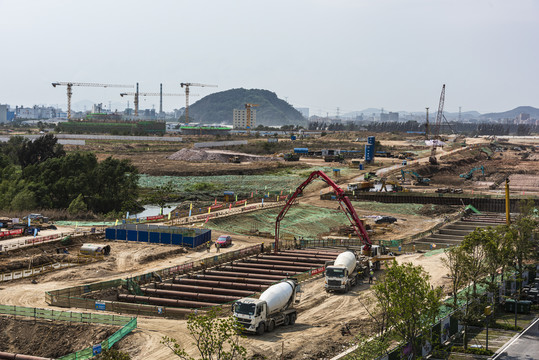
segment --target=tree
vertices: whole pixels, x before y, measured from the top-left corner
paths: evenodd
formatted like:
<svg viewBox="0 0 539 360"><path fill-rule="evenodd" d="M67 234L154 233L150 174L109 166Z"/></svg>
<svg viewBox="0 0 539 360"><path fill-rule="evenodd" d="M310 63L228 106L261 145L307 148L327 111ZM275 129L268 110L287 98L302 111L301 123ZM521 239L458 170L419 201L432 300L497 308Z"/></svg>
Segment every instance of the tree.
<svg viewBox="0 0 539 360"><path fill-rule="evenodd" d="M11 209L21 211L24 210L31 210L36 208L37 203L35 195L31 190L25 189L25 190L18 192L15 196L11 202Z"/></svg>
<svg viewBox="0 0 539 360"><path fill-rule="evenodd" d="M193 344L198 350L201 360L223 360L246 359L246 349L238 343L243 336L241 335L242 327L238 322L237 319L231 316L223 318L219 318L216 310L212 309L204 314L190 314L188 318L187 327L190 334L194 340ZM160 342L168 347L180 358L186 360L194 360L177 341L176 339L164 336Z"/></svg>
<svg viewBox="0 0 539 360"><path fill-rule="evenodd" d="M466 253L462 246L456 246L449 249L445 252L446 257L442 259L442 261L449 272L449 276L451 277L451 290L453 298L453 308L457 310L458 304L458 292L466 282L466 270L465 266L466 260Z"/></svg>
<svg viewBox="0 0 539 360"><path fill-rule="evenodd" d="M529 260L537 257L537 253L534 254L533 250L537 245L533 238L533 234L537 229L539 223L533 215L533 202L522 202L520 205L521 211L519 215L516 219L507 229L507 235L511 244L514 256L513 263L513 267L517 273L517 284L521 284L526 263ZM522 288L522 287L518 285L519 298Z"/></svg>
<svg viewBox="0 0 539 360"><path fill-rule="evenodd" d="M502 277L502 283L504 273L507 267L511 265L514 254L509 235L507 236L506 226L502 225L495 228L487 227L483 233L484 237L485 259L485 269L489 276L487 277L486 281L488 285L489 292L493 294L497 303L499 302L498 295L498 282L496 278L498 274L498 270L500 270Z"/></svg>
<svg viewBox="0 0 539 360"><path fill-rule="evenodd" d="M357 349L353 353L349 355L346 359L353 360L373 360L377 359L381 357L386 353L389 346L387 339L377 337L369 340L362 337L358 339Z"/></svg>
<svg viewBox="0 0 539 360"><path fill-rule="evenodd" d="M421 351L415 338L425 333L437 316L441 304L442 292L440 288L432 288L429 281L430 277L421 266L415 266L410 263L399 264L394 260L382 278L373 288L375 295L379 300L379 304L388 315L388 327L392 327L401 340L412 345L413 356L420 355Z"/></svg>
<svg viewBox="0 0 539 360"><path fill-rule="evenodd" d="M18 151L19 164L24 168L25 167L32 164L38 164L48 159L65 156L65 152L62 145L57 143L57 139L53 134L48 134L31 141L26 139L22 143Z"/></svg>
<svg viewBox="0 0 539 360"><path fill-rule="evenodd" d="M79 196L72 201L66 211L70 214L75 215L83 213L87 211L87 206L84 201L83 195L79 193Z"/></svg>

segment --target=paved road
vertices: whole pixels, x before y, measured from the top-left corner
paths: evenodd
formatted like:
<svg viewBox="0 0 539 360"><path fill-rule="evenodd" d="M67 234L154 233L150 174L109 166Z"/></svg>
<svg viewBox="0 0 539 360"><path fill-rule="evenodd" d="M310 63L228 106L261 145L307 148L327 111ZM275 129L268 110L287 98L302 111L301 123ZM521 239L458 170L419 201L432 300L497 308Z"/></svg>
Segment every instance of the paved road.
<svg viewBox="0 0 539 360"><path fill-rule="evenodd" d="M539 359L539 318L536 318L528 328L520 334L512 339L499 350L491 359L494 360L535 360Z"/></svg>

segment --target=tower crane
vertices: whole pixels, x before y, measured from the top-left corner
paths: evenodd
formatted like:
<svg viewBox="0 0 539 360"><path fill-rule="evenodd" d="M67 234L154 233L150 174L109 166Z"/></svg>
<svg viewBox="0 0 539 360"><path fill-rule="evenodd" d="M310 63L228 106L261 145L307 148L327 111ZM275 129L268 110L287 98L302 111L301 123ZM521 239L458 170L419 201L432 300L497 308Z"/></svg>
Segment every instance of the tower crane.
<svg viewBox="0 0 539 360"><path fill-rule="evenodd" d="M67 86L67 104L68 120L72 119L71 118L71 106L72 88L73 86L96 87L104 87L129 88L133 88L133 85L123 85L111 84L89 83L64 82L56 82L52 83L52 87L61 86Z"/></svg>
<svg viewBox="0 0 539 360"><path fill-rule="evenodd" d="M247 133L250 134L251 126L251 108L253 107L257 107L260 105L258 104L247 103L245 104L246 112L246 123Z"/></svg>
<svg viewBox="0 0 539 360"><path fill-rule="evenodd" d="M436 149L439 143L440 139L439 135L441 123L443 116L443 110L445 99L445 83L443 85L440 98L438 111L434 127L432 141L432 147L431 154L429 158L429 162L433 165L437 165L438 163L436 156Z"/></svg>
<svg viewBox="0 0 539 360"><path fill-rule="evenodd" d="M137 91L135 92L130 92L120 93L121 98L122 97L127 96L134 96L135 112L135 116L138 116L139 102L139 97L142 96L160 96L160 108L159 112L161 115L162 111L162 97L165 96L184 96L184 94L176 93L163 93L162 90L162 84L160 84L160 92L158 93L146 92L138 92L138 82L137 84Z"/></svg>
<svg viewBox="0 0 539 360"><path fill-rule="evenodd" d="M217 85L212 85L196 83L181 83L181 88L185 87L186 106L185 109L185 122L188 123L189 121L189 111L188 113L189 105L189 90L191 86L208 87L217 87Z"/></svg>

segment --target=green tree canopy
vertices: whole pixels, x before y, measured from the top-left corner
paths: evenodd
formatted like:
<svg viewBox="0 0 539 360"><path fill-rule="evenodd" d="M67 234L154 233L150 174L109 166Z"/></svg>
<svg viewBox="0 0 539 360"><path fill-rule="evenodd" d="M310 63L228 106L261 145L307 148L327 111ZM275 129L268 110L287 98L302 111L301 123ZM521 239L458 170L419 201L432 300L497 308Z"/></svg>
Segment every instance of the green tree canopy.
<svg viewBox="0 0 539 360"><path fill-rule="evenodd" d="M372 287L383 312L387 314L387 326L393 328L396 333L404 342L412 344L412 351L415 356L420 355L420 350L414 339L424 333L434 321L438 313L441 304L442 292L440 288L431 288L430 277L421 266L415 266L410 263L399 264L394 260L390 265L380 281Z"/></svg>

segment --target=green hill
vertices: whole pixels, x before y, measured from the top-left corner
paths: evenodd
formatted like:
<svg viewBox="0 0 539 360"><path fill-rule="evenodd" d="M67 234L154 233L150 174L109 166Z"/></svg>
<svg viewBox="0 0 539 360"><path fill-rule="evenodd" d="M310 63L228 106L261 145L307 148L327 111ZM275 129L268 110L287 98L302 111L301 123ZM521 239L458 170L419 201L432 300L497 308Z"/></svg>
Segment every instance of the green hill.
<svg viewBox="0 0 539 360"><path fill-rule="evenodd" d="M256 124L269 126L273 125L277 126L286 125L306 125L307 121L300 113L285 101L278 98L276 94L267 90L238 88L216 93L209 95L194 103L189 108L189 116L192 122L208 124L232 124L234 109L245 109L245 103L251 103L260 105L256 108Z"/></svg>

